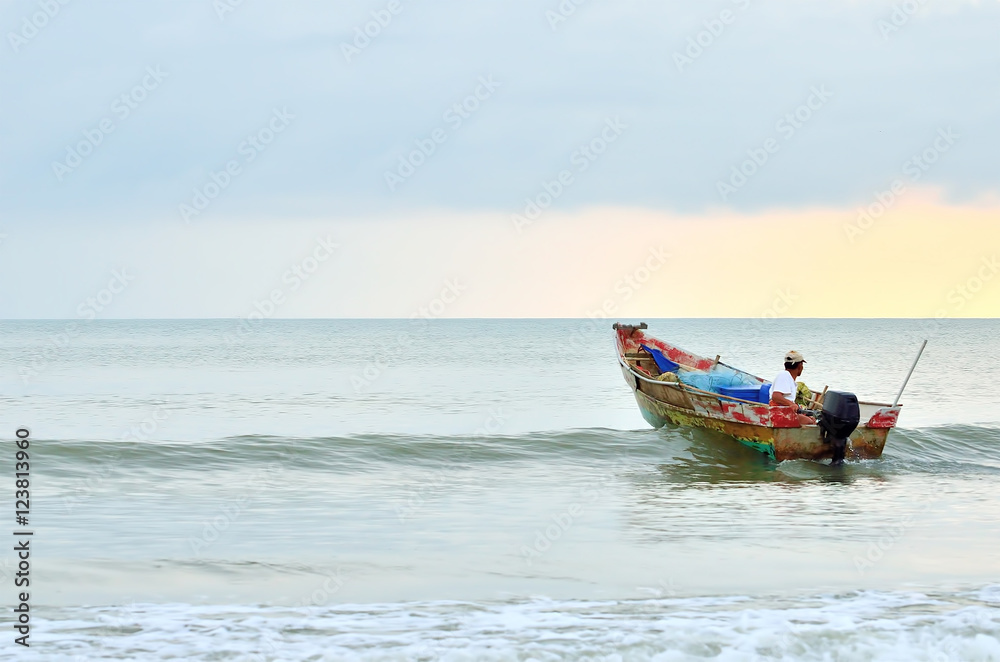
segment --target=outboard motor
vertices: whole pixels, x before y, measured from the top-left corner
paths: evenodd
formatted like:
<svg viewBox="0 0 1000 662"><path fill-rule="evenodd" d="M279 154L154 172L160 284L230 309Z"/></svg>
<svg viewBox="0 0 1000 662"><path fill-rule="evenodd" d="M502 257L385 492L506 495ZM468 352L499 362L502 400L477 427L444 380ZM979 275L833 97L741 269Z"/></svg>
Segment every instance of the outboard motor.
<svg viewBox="0 0 1000 662"><path fill-rule="evenodd" d="M836 466L842 464L846 453L846 444L849 437L858 427L860 420L860 410L857 398L853 393L834 391L828 391L823 401L823 409L819 417L818 421L823 441L833 446L833 454L832 465Z"/></svg>

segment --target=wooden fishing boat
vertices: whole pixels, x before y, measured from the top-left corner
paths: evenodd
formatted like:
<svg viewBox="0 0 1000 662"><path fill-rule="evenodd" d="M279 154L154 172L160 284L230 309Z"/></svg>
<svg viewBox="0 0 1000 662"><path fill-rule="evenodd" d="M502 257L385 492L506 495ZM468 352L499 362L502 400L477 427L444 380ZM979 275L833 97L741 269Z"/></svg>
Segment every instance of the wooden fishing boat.
<svg viewBox="0 0 1000 662"><path fill-rule="evenodd" d="M644 419L656 429L668 424L699 427L720 432L779 461L796 459L819 460L833 458L833 449L818 425L801 425L795 407L768 406L767 398L736 397L732 393L753 394L755 390L769 392L769 382L714 359L699 356L645 334L647 324L638 325L615 324L618 357L625 380L632 389ZM847 439L846 458L863 459L879 458L883 451L889 430L895 426L902 406L859 401L860 416L858 426ZM677 366L670 374L660 368L666 358L669 367Z"/></svg>

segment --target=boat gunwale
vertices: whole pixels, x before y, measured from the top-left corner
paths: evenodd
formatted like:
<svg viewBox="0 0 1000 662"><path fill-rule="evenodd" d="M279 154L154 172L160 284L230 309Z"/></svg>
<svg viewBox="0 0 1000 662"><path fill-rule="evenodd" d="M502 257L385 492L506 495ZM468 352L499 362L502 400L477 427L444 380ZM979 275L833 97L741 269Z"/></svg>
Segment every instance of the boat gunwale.
<svg viewBox="0 0 1000 662"><path fill-rule="evenodd" d="M701 389L679 382L667 382L654 379L643 375L636 371L635 367L629 364L621 351L618 351L619 364L623 366L637 379L654 384L677 388L681 390L716 398L720 401L733 401L745 404L771 406L765 403L745 400L732 396L723 396L717 393ZM902 408L902 404L893 405L888 403L880 403L858 400L859 404L877 407L881 409ZM746 372L728 365L726 367ZM800 427L815 427L814 425ZM660 402L658 398L651 398ZM868 427L867 424L859 427ZM763 383L771 383L762 380ZM647 397L653 397L647 393ZM758 379L762 378L751 375ZM759 426L763 427L773 427L771 426Z"/></svg>

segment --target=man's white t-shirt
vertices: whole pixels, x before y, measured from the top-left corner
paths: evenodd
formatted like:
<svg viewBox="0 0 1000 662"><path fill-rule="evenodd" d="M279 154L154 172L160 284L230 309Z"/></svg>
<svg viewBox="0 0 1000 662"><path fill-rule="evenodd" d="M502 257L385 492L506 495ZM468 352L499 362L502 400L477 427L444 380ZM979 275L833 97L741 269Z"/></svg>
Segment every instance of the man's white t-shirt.
<svg viewBox="0 0 1000 662"><path fill-rule="evenodd" d="M782 393L785 397L794 402L794 394L797 392L796 381L788 371L784 370L775 377L771 389L771 393Z"/></svg>

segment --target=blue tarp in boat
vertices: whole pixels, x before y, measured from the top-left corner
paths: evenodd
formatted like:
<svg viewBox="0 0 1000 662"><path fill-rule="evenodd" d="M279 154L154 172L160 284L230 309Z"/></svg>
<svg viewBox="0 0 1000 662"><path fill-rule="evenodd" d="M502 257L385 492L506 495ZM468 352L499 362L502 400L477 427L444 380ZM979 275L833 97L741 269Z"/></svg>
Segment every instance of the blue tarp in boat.
<svg viewBox="0 0 1000 662"><path fill-rule="evenodd" d="M718 393L721 387L755 386L761 386L759 382L751 376L723 365L717 365L713 370L705 372L699 371L682 371L678 373L679 380L684 384L707 391Z"/></svg>

